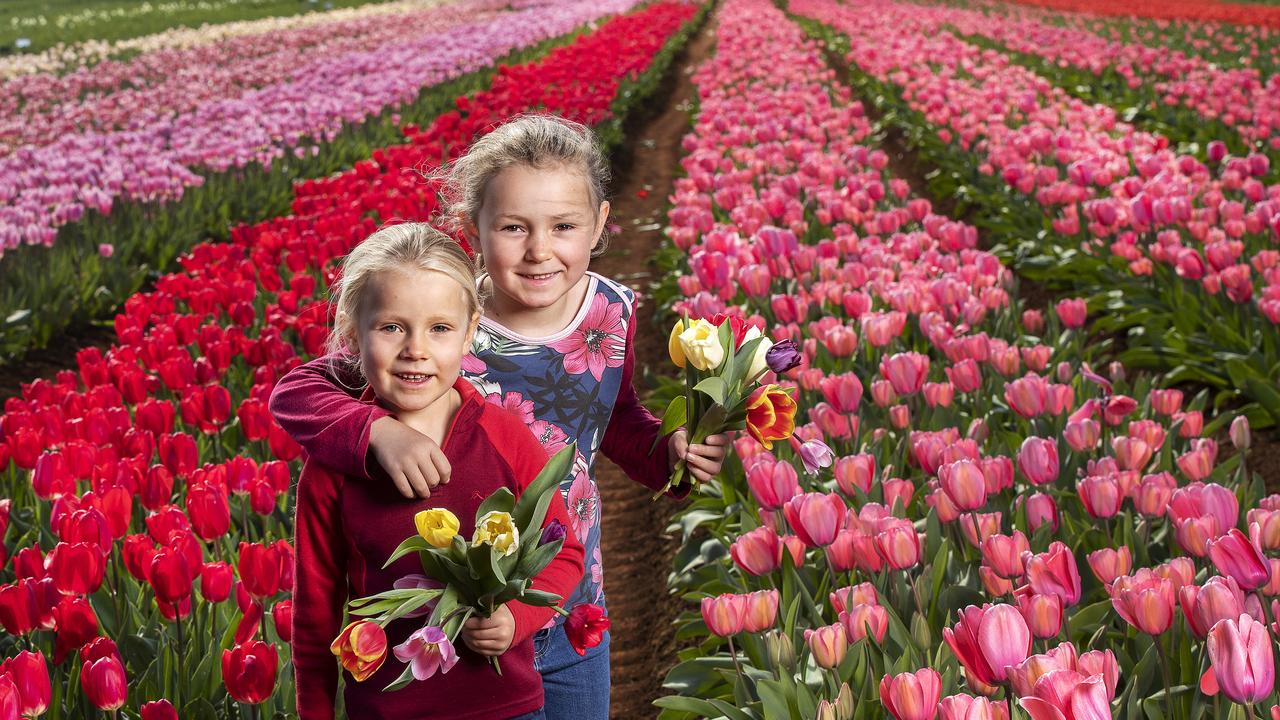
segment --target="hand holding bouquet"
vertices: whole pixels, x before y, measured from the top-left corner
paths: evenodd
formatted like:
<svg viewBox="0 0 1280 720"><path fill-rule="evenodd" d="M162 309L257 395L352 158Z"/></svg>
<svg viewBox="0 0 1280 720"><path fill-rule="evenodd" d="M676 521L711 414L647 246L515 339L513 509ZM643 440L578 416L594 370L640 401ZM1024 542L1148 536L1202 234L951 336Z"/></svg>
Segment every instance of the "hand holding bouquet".
<svg viewBox="0 0 1280 720"><path fill-rule="evenodd" d="M717 315L710 320L681 318L672 329L668 347L673 364L685 371L685 392L670 403L664 415L660 436L665 436L681 426L688 427L690 444L701 443L709 436L731 430L745 429L768 449L774 441L787 439L792 435L797 406L790 394L779 385L759 383L766 370L780 374L800 364L800 354L793 341L787 340L774 344L755 327L738 318ZM677 463L663 492L693 480L684 460Z"/></svg>
<svg viewBox="0 0 1280 720"><path fill-rule="evenodd" d="M518 499L506 488L499 488L483 501L476 512L475 531L469 542L458 534L460 523L455 515L442 507L425 510L414 516L418 534L403 541L385 563L384 568L409 553L417 553L426 576L444 586L400 588L349 601L349 614L368 618L351 623L333 643L333 651L359 681L371 676L385 657L386 641L383 629L388 623L416 612L434 602L427 624L394 650L397 657L408 664L399 678L384 689L388 691L402 689L413 679L423 680L437 672L447 672L458 659L454 645L465 622L474 615L488 617L507 602L516 601L533 606L552 607L563 615L559 595L530 588L531 581L557 556L565 540L565 528L558 523L542 528L550 501L558 501L559 483L567 476L574 460L575 445L571 444L553 457ZM501 674L497 656L490 658L496 671Z"/></svg>

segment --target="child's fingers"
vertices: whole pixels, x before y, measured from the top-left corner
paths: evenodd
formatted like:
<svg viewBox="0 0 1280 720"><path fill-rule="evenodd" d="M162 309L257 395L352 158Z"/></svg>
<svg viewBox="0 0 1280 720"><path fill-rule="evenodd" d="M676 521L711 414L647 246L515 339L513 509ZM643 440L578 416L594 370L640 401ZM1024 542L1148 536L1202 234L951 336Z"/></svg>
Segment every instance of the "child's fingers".
<svg viewBox="0 0 1280 720"><path fill-rule="evenodd" d="M436 484L448 484L451 474L451 464L440 448L433 446L430 450L431 470L434 479L433 486Z"/></svg>

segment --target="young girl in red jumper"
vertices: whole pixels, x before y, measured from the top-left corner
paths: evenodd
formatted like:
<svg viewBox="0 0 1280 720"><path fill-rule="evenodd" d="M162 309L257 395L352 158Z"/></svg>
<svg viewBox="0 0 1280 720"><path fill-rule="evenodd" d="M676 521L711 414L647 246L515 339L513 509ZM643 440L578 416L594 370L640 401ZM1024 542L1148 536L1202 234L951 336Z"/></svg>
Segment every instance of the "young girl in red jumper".
<svg viewBox="0 0 1280 720"><path fill-rule="evenodd" d="M300 720L333 719L339 668L330 645L342 630L343 608L347 600L424 581L415 556L403 557L384 570L381 566L402 540L416 533L414 514L429 507L446 508L459 518L462 537L470 537L478 504L500 486L519 494L541 471L548 456L524 423L483 398L459 373L477 327L481 307L472 262L454 240L424 224L404 224L381 229L355 248L345 261L337 289L334 345L349 352L366 384L360 401L381 409L435 443L456 469L450 483L425 500L407 501L391 485L353 480L309 458L299 483L296 520L297 563L293 647ZM423 616L402 618L386 626L387 642L395 655L362 682L345 674L345 706L351 718L418 720L430 718L543 718L543 689L534 661L532 634L551 620L555 611L512 602L485 619L473 619L462 629L463 648L424 644ZM556 557L531 585L568 599L583 574L583 548L570 532ZM441 669L397 692L382 692L417 654L436 653L436 657L420 657L416 667ZM552 502L545 523L570 523L563 503ZM503 675L498 677L486 657L501 655Z"/></svg>
<svg viewBox="0 0 1280 720"><path fill-rule="evenodd" d="M543 679L547 716L553 720L606 720L609 716L609 633L580 633L579 629L605 627L604 561L600 547L602 508L594 474L598 456L608 456L634 480L655 491L664 487L676 462L684 459L696 479L705 481L720 471L729 440L722 434L691 445L683 428L660 440L660 421L643 407L633 387L636 296L627 286L587 270L590 258L602 248L610 206L605 197L609 168L589 128L551 116L524 116L499 127L476 141L451 167L446 182L449 199L448 218L459 225L484 262L481 287L488 297L463 372L491 402L523 420L550 454L576 441L578 453L572 475L561 486L572 533L584 545L587 571L564 605L572 613L536 633L534 658ZM389 491L422 498L452 487L448 469L460 467L417 431L375 407L359 404L345 388L349 383L331 358L320 358L290 372L274 389L270 408L278 421L313 457ZM687 485L672 494L688 493Z"/></svg>

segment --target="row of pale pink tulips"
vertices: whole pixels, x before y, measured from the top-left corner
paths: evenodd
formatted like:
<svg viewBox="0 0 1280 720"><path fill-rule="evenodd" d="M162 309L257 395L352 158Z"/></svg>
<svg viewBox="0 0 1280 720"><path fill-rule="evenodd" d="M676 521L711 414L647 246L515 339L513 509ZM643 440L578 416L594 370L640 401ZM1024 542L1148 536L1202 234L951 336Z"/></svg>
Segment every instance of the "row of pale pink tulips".
<svg viewBox="0 0 1280 720"><path fill-rule="evenodd" d="M870 125L800 30L767 3L737 0L722 9L717 56L696 73L701 108L695 128L684 140L686 178L678 181L667 234L689 255L689 273L676 280L685 297L674 308L695 315L737 312L774 335L799 340L805 362L788 375L808 416L792 447L762 448L746 439L736 445L744 469L721 491L725 502L746 507L713 528L729 549L737 592L707 596L700 609L708 633L730 639L730 653L774 678L755 683L791 690L800 705L817 703L819 717L1006 718L1010 698L1036 718L1117 717L1165 685L1133 674L1136 658L1168 643L1187 643L1216 670L1200 685L1239 703L1260 703L1272 693L1273 677L1258 660L1271 657L1268 597L1279 591L1280 498L1240 503L1231 487L1247 475L1238 457L1222 463L1217 442L1202 435L1207 417L1178 390L1157 390L1113 365L1104 376L1088 368L1073 337L1087 321L1084 302L1064 299L1048 313L1017 308L1006 290L1010 272L975 247L974 229L936 214L886 171L888 157L869 144ZM820 694L781 679L806 666L824 675ZM938 588L953 585L982 602L947 610ZM882 710L851 702L875 692L854 680L877 671ZM794 606L798 592L820 603L797 622L779 610ZM1241 450L1250 444L1247 422L1232 425L1231 441ZM1087 561L1098 583L1083 583L1077 564ZM906 676L890 671L909 659L922 669ZM1033 641L1060 645L1048 654L1033 653ZM1175 624L1177 597L1188 622ZM1105 640L1080 652L1094 632ZM951 653L937 653L940 634ZM734 698L733 682L717 690Z"/></svg>

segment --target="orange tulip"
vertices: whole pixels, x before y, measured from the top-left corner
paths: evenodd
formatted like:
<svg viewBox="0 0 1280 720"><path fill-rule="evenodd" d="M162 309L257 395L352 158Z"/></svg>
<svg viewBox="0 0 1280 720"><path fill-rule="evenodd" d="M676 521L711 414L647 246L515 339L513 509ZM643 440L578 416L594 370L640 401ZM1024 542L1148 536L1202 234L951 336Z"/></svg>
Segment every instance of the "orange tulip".
<svg viewBox="0 0 1280 720"><path fill-rule="evenodd" d="M777 385L769 384L757 388L748 399L746 408L747 414L746 421L748 433L768 449L772 449L774 440L785 440L794 433L797 404L788 392Z"/></svg>
<svg viewBox="0 0 1280 720"><path fill-rule="evenodd" d="M358 620L347 625L330 646L331 652L338 657L341 665L358 681L364 681L376 672L385 660L387 652L387 639L383 628L376 623L365 620Z"/></svg>

